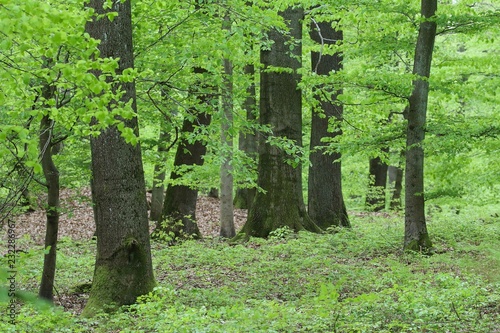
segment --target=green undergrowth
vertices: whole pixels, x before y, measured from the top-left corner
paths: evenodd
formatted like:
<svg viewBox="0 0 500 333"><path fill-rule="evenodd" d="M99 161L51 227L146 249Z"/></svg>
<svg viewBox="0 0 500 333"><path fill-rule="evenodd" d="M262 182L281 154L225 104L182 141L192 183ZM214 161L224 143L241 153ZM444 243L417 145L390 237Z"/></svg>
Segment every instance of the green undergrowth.
<svg viewBox="0 0 500 333"><path fill-rule="evenodd" d="M495 332L500 324L500 217L488 211L456 213L443 212L429 218L429 232L434 245L434 254L429 256L402 252L403 220L401 216L366 214L352 214L352 230L337 230L321 235L304 232L296 234L283 230L274 233L269 240L253 239L244 244L232 245L217 239L184 242L170 247L154 241L152 253L158 285L153 292L140 298L135 305L124 307L114 314L101 314L87 320L60 307L53 308L28 301L20 308L15 327L2 318L0 328L2 332L119 332ZM60 247L56 285L60 294L85 299L93 269L95 241L77 242L65 239ZM41 250L33 249L19 255L18 287L36 292L38 278L41 272ZM6 308L8 299L4 294L0 306Z"/></svg>

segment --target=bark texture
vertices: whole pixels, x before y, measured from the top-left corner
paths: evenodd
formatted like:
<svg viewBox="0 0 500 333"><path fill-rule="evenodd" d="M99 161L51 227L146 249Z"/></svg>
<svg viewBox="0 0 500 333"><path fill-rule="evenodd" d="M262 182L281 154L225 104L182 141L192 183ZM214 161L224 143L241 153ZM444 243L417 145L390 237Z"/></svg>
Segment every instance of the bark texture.
<svg viewBox="0 0 500 333"><path fill-rule="evenodd" d="M315 97L318 102L319 107L313 110L312 115L310 147L311 151L308 184L308 213L312 220L320 227L324 229L333 226L339 226L350 227L348 216L342 193L341 166L340 153L325 154L323 148L326 144L320 141L325 137L334 138L342 134L341 130L329 131L329 122L332 118L341 121L343 114L343 106L339 103L335 103L337 96L343 92L339 87L318 86L313 88L315 92ZM332 71L342 70L342 53L336 53L332 55L319 52L311 52L312 71L319 75L329 75ZM343 40L343 32L336 30L332 27L332 22L318 22L312 21L310 35L313 41L322 45L334 44Z"/></svg>
<svg viewBox="0 0 500 333"><path fill-rule="evenodd" d="M122 305L135 303L137 297L151 291L155 284L153 274L151 258L145 185L140 146L126 143L118 129L113 126L105 130L97 137L91 138L92 168L92 194L93 198L97 240L97 254L93 281L89 299L83 312L83 316L91 316L102 310L111 311ZM98 14L103 14L108 11L118 12L118 16L111 22L105 17L87 23L87 31L92 37L101 40L99 48L101 57L120 57L118 72L133 66L131 11L130 1L114 1L111 9L103 10L104 0L91 0L88 5ZM123 101L133 101L132 108L136 109L135 83L131 82L120 85L124 92ZM129 120L123 120L124 125L133 129L138 136L137 117Z"/></svg>
<svg viewBox="0 0 500 333"><path fill-rule="evenodd" d="M51 302L53 301L53 294L56 265L57 242L58 234L59 220L60 200L59 193L60 189L59 178L59 172L52 158L52 149L54 121L50 119L50 115L44 115L40 123L40 137L39 146L41 158L41 162L47 188L46 226L45 245L45 249L49 248L49 250L44 256L44 264L39 292L39 296ZM50 91L49 86L43 90Z"/></svg>
<svg viewBox="0 0 500 333"><path fill-rule="evenodd" d="M220 171L220 220L221 226L220 233L220 237L231 238L235 236L233 201L233 170L232 166L233 154L233 137L231 129L233 126L233 83L232 79L233 71L233 66L231 60L227 59L223 59L224 75L224 90L222 94L221 131L221 141L223 148L223 159ZM230 34L231 21L229 15L225 15L223 27Z"/></svg>
<svg viewBox="0 0 500 333"><path fill-rule="evenodd" d="M264 67L261 71L260 92L260 124L271 125L274 137L290 139L298 146L302 146L302 103L301 92L298 86L300 75L297 71L301 66L301 46L303 10L298 8L291 8L279 13L287 23L290 30L288 35L273 29L268 32L269 39L274 42L269 49L261 49L261 61ZM269 144L264 136L260 136L259 143L258 185L267 192L257 192L246 223L237 238L253 236L258 237L267 237L270 232L281 227L288 227L293 230L297 231L301 230L320 231L319 227L310 219L305 209L302 193L301 166L294 167L285 161L290 158L283 149ZM286 69L278 72L270 67L278 67ZM295 44L293 48L289 47L291 43Z"/></svg>
<svg viewBox="0 0 500 333"><path fill-rule="evenodd" d="M406 166L405 171L405 229L404 248L408 250L426 252L432 247L426 225L424 201L424 151L422 146L425 136L426 117L429 89L429 79L437 25L433 18L437 9L437 0L421 0L421 14L424 20L420 23L420 27L416 45L413 72L417 76L413 83L413 91L410 97L407 118Z"/></svg>

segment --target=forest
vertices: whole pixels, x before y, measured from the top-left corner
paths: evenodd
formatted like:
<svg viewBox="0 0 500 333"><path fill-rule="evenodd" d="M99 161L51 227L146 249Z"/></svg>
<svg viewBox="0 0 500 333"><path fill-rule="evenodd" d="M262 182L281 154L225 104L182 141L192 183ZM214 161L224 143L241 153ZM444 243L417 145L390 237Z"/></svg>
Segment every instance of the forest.
<svg viewBox="0 0 500 333"><path fill-rule="evenodd" d="M259 0L0 0L0 332L500 332L500 0L443 0L273 1Z"/></svg>

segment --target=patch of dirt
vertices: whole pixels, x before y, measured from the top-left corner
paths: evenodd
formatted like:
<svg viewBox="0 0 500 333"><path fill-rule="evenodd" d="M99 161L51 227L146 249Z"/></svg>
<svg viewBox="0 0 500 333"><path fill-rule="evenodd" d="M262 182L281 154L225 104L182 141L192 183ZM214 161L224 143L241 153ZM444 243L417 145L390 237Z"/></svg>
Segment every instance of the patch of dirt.
<svg viewBox="0 0 500 333"><path fill-rule="evenodd" d="M95 231L95 226L91 200L90 188L84 188L77 191L65 189L61 190L61 213L59 225L59 240L63 237L69 237L75 240L86 240L91 239ZM199 196L197 204L196 217L200 231L204 237L219 237L220 229L219 217L220 211L219 199L203 196ZM15 230L17 238L27 235L31 238L36 245L44 245L46 222L45 210L41 209L37 209L36 211L23 214L18 216L14 219L16 223ZM240 230L246 220L247 214L246 210L238 209L234 209L234 220L236 231ZM42 195L37 206L42 207L44 206L45 199ZM7 240L4 226L2 233L1 239ZM150 232L154 227L154 222L150 222ZM148 200L150 200L150 195L148 192Z"/></svg>

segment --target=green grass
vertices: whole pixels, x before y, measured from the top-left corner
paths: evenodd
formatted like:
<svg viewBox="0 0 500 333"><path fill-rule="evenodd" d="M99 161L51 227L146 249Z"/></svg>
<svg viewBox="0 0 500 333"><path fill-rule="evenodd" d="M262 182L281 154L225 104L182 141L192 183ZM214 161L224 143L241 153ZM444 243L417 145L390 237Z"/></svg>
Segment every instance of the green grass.
<svg viewBox="0 0 500 333"><path fill-rule="evenodd" d="M429 219L429 229L436 253L431 256L402 253L403 218L396 216L351 216L353 229L322 235L306 233L293 234L278 232L269 240L253 239L246 244L231 245L215 239L189 241L170 247L154 242L152 252L158 286L153 293L140 298L136 305L125 307L113 315L103 314L91 319L83 319L58 307L52 308L38 302L29 302L21 307L16 327L8 324L5 317L0 322L0 332L19 332L500 332L500 219L484 211L477 213L471 211L459 215L442 213ZM92 280L95 242L77 242L66 239L61 242L56 285L60 295L78 292ZM34 249L19 255L18 288L36 292L41 271L43 251ZM3 295L0 299L0 308L6 309L8 298Z"/></svg>

